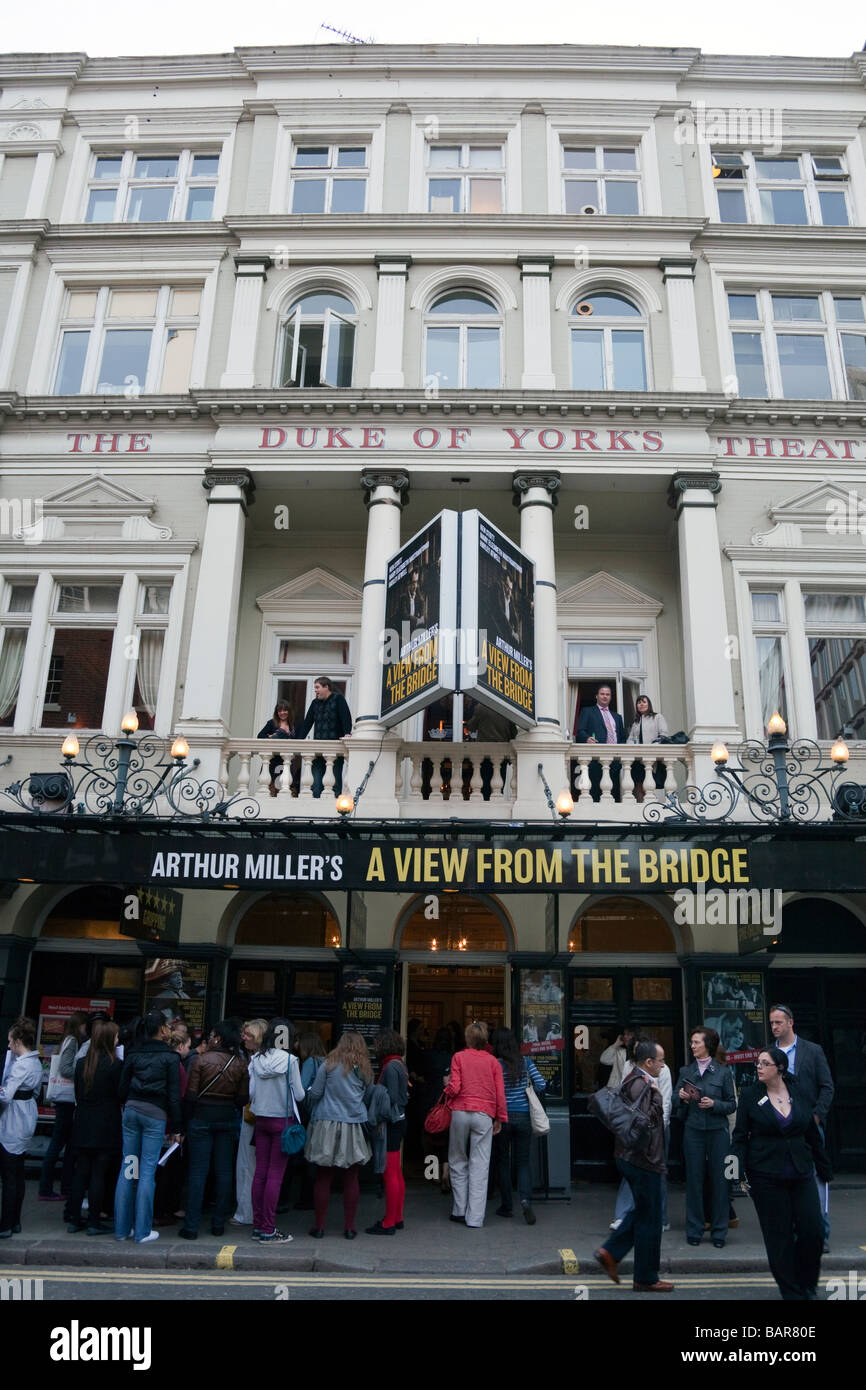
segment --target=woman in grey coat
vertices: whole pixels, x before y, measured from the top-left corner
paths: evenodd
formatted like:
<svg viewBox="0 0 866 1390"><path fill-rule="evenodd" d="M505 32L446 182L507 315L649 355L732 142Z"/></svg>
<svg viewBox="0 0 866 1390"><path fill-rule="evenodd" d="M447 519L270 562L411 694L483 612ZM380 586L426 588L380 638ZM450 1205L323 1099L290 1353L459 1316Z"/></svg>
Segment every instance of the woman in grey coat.
<svg viewBox="0 0 866 1390"><path fill-rule="evenodd" d="M635 708L637 717L631 726L627 738L627 743L638 744L649 744L658 743L669 737L669 731L664 715L654 712L649 695L641 694L636 701ZM646 771L644 761L636 760L632 765L632 776L635 799L640 802L645 796L644 786ZM654 782L657 788L664 787L666 776L665 764L660 760L656 760L653 767Z"/></svg>

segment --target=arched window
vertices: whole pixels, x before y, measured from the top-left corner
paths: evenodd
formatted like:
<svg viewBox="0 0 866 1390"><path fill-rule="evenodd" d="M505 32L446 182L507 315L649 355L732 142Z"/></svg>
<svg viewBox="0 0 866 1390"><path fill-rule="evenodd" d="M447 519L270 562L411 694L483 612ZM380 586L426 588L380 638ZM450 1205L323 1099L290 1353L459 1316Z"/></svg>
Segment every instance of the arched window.
<svg viewBox="0 0 866 1390"><path fill-rule="evenodd" d="M121 889L106 885L89 885L70 892L54 905L41 927L40 936L44 938L59 938L105 940L128 940L120 930L125 895Z"/></svg>
<svg viewBox="0 0 866 1390"><path fill-rule="evenodd" d="M613 897L597 900L589 905L571 927L568 940L569 952L621 953L632 955L649 952L676 952L676 943L670 928L655 908L641 900Z"/></svg>
<svg viewBox="0 0 866 1390"><path fill-rule="evenodd" d="M351 387L352 381L357 310L348 298L335 292L323 291L305 295L292 304L283 325L279 386L284 387Z"/></svg>
<svg viewBox="0 0 866 1390"><path fill-rule="evenodd" d="M246 912L237 927L234 942L234 948L246 945L277 947L334 947L340 945L340 929L336 918L326 903L310 894L298 893L294 894L271 894L253 904Z"/></svg>
<svg viewBox="0 0 866 1390"><path fill-rule="evenodd" d="M445 893L440 899L438 918L430 920L425 914L425 900L421 899L404 925L400 942L401 950L411 950L485 952L504 952L510 948L504 926L489 904L470 895Z"/></svg>
<svg viewBox="0 0 866 1390"><path fill-rule="evenodd" d="M572 385L575 390L647 390L646 346L645 342L646 326L641 311L632 301L615 292L598 292L578 301L573 307L570 321L571 331Z"/></svg>
<svg viewBox="0 0 866 1390"><path fill-rule="evenodd" d="M439 296L430 307L426 333L425 356L425 387L436 383L440 389L492 389L501 386L501 328L498 308L487 296L470 289L452 289Z"/></svg>

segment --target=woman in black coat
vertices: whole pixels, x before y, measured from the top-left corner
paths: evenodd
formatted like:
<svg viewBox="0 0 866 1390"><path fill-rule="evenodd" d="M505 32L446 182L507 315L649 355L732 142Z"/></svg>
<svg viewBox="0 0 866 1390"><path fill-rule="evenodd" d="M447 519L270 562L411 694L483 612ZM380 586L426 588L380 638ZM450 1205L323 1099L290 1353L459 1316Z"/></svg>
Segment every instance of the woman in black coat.
<svg viewBox="0 0 866 1390"><path fill-rule="evenodd" d="M798 1090L796 1077L787 1075L788 1057L781 1049L771 1045L760 1052L757 1063L758 1084L742 1090L733 1137L734 1152L748 1180L761 1227L770 1267L784 1301L816 1300L824 1233L822 1216L815 1179L815 1169L824 1182L831 1180L829 1162L809 1105Z"/></svg>
<svg viewBox="0 0 866 1390"><path fill-rule="evenodd" d="M705 1174L709 1176L711 1192L711 1234L714 1247L723 1248L727 1236L729 1217L729 1200L725 1169L730 1140L728 1117L737 1108L732 1072L724 1064L718 1032L701 1024L692 1033L690 1040L693 1061L682 1068L673 1091L672 1117L684 1120L683 1151L686 1173L686 1234L689 1245L700 1245L704 1232L703 1191Z"/></svg>
<svg viewBox="0 0 866 1390"><path fill-rule="evenodd" d="M87 1227L87 1235L107 1234L113 1230L113 1225L100 1220L104 1197L107 1171L120 1154L122 1145L120 1102L118 1092L122 1063L116 1056L118 1025L110 1020L98 1020L94 1023L88 1052L75 1066L75 1093L76 1107L73 1128L73 1143L76 1150L76 1164L69 1202L69 1233L75 1233ZM88 1222L82 1220L82 1204L86 1192L88 1199Z"/></svg>
<svg viewBox="0 0 866 1390"><path fill-rule="evenodd" d="M289 706L284 700L279 700L276 705L272 717L260 731L256 737L274 739L295 739L293 715ZM270 778L269 789L271 797L276 797L278 793L276 778L283 768L283 758L274 754L269 761L269 772ZM293 757L291 767L294 780L298 759Z"/></svg>

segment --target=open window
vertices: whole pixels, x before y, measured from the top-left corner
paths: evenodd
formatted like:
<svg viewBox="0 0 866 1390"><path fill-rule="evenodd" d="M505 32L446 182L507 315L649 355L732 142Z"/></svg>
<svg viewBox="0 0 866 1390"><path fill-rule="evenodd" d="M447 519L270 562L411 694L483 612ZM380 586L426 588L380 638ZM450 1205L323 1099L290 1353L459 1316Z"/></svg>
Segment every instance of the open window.
<svg viewBox="0 0 866 1390"><path fill-rule="evenodd" d="M352 383L355 332L355 310L350 301L343 296L330 293L318 293L306 296L292 305L284 324L281 374L279 384L283 387L349 387Z"/></svg>

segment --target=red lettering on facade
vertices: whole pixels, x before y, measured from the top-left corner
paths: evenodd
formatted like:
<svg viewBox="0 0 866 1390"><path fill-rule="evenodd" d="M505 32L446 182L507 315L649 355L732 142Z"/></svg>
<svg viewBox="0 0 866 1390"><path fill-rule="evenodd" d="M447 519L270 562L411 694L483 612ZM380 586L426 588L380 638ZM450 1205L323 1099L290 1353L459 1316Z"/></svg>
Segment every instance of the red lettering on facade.
<svg viewBox="0 0 866 1390"><path fill-rule="evenodd" d="M575 439L574 450L580 450L587 449L597 451L601 451L601 446L596 442L597 434L595 430L575 430Z"/></svg>
<svg viewBox="0 0 866 1390"><path fill-rule="evenodd" d="M773 447L775 442L772 438L763 437L765 438L748 437L749 449L749 457L766 457L771 458L775 456ZM759 452L759 446L763 446L763 453Z"/></svg>
<svg viewBox="0 0 866 1390"><path fill-rule="evenodd" d="M564 442L564 436L563 432L557 429L544 429L539 432L538 441L540 446L546 449L557 449L561 448ZM555 436L555 442L547 443L547 436Z"/></svg>
<svg viewBox="0 0 866 1390"><path fill-rule="evenodd" d="M287 438L287 431L279 427L265 427L262 431L262 438L258 448L279 448L285 445Z"/></svg>
<svg viewBox="0 0 866 1390"><path fill-rule="evenodd" d="M91 437L91 433L69 433L66 438L74 441L70 452L77 453L85 452L81 447L81 442Z"/></svg>
<svg viewBox="0 0 866 1390"><path fill-rule="evenodd" d="M296 440L298 448L313 448L316 444L318 433L318 427L310 429L306 427L301 427L296 429ZM304 440L307 433L312 433L312 438L308 441Z"/></svg>
<svg viewBox="0 0 866 1390"><path fill-rule="evenodd" d="M662 450L663 446L663 440L661 434L655 431L643 431L643 441L642 446L644 451L649 452L656 452Z"/></svg>
<svg viewBox="0 0 866 1390"><path fill-rule="evenodd" d="M634 447L628 440L626 436L631 433L636 432L631 430L609 430L609 448L613 451L634 451Z"/></svg>
<svg viewBox="0 0 866 1390"><path fill-rule="evenodd" d="M328 431L327 442L325 447L329 449L334 448L350 448L355 447L345 439L343 432L344 427L340 428L334 427L329 427Z"/></svg>
<svg viewBox="0 0 866 1390"><path fill-rule="evenodd" d="M511 436L513 442L510 449L523 449L523 440L531 431L528 429L518 431L507 426L504 431Z"/></svg>
<svg viewBox="0 0 866 1390"><path fill-rule="evenodd" d="M802 457L804 452L804 440L796 438L788 438L784 437L781 439L782 453L782 457Z"/></svg>
<svg viewBox="0 0 866 1390"><path fill-rule="evenodd" d="M732 457L736 455L735 445L742 442L742 437L734 437L716 436L716 443L726 445L724 456L728 457Z"/></svg>
<svg viewBox="0 0 866 1390"><path fill-rule="evenodd" d="M843 456L844 459L850 459L854 458L853 447L861 442L856 440L836 439L832 442L837 446L841 447L844 451Z"/></svg>
<svg viewBox="0 0 866 1390"><path fill-rule="evenodd" d="M812 449L808 455L809 458L816 458L837 459L837 455L826 441L821 438L815 441ZM817 453L819 447L824 451L821 455Z"/></svg>
<svg viewBox="0 0 866 1390"><path fill-rule="evenodd" d="M94 453L113 452L118 452L118 447L119 435L110 433L98 433L95 438L94 449ZM102 448L105 442L109 443L108 449Z"/></svg>
<svg viewBox="0 0 866 1390"><path fill-rule="evenodd" d="M131 433L127 452L148 452L150 448L150 442L153 435L149 432L145 433Z"/></svg>
<svg viewBox="0 0 866 1390"><path fill-rule="evenodd" d="M380 449L384 447L384 443L385 431L380 427L363 427L361 449Z"/></svg>
<svg viewBox="0 0 866 1390"><path fill-rule="evenodd" d="M458 449L462 448L463 443L469 439L471 434L471 428L465 427L450 427L450 442L446 447L450 449Z"/></svg>
<svg viewBox="0 0 866 1390"><path fill-rule="evenodd" d="M431 449L438 445L440 438L440 432L432 427L422 427L414 432L412 437L416 447L423 449ZM432 436L429 442L425 443L421 436L428 435Z"/></svg>

